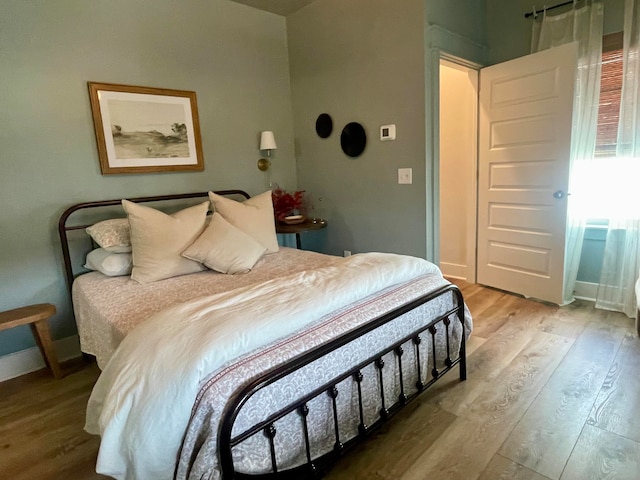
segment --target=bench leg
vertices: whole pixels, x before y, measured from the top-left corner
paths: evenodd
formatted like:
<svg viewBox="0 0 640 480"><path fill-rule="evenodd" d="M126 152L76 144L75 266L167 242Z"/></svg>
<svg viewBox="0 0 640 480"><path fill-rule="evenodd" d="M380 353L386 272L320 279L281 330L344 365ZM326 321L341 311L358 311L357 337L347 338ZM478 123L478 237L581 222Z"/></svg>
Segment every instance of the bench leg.
<svg viewBox="0 0 640 480"><path fill-rule="evenodd" d="M34 336L45 362L52 372L56 379L60 379L63 377L62 372L58 363L53 344L51 338L48 324L46 319L30 324Z"/></svg>

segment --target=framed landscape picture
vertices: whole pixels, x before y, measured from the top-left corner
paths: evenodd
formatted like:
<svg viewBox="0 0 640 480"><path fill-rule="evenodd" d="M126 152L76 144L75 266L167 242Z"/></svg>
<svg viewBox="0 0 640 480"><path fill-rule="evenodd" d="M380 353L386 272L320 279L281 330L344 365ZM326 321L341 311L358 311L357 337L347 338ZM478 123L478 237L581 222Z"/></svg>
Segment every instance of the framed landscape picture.
<svg viewBox="0 0 640 480"><path fill-rule="evenodd" d="M124 85L89 82L88 84L101 170L102 174L142 173L176 171L196 171L204 169L196 97L196 92Z"/></svg>

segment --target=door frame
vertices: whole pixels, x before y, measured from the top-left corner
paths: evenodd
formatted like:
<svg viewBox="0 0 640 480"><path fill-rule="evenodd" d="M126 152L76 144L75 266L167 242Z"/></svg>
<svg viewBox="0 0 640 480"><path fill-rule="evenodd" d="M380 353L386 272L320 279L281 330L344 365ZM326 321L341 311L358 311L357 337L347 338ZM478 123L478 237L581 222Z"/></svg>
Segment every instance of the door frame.
<svg viewBox="0 0 640 480"><path fill-rule="evenodd" d="M483 65L449 53L439 48L430 48L430 67L426 73L428 90L426 97L427 109L431 114L431 128L427 128L426 137L427 146L426 157L426 200L427 232L426 259L439 265L440 257L440 141L440 61L445 60L473 70L479 71ZM476 138L476 182L475 188L476 218L477 216L477 169L478 153L477 136ZM473 233L477 243L477 231ZM477 264L474 269L477 273ZM477 96L479 102L479 90ZM475 112L478 116L478 108Z"/></svg>

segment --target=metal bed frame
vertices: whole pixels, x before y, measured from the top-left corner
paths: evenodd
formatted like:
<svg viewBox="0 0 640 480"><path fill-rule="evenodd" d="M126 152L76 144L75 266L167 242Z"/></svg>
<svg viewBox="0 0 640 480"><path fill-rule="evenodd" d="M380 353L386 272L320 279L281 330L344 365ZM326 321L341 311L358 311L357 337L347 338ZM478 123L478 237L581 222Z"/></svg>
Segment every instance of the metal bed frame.
<svg viewBox="0 0 640 480"><path fill-rule="evenodd" d="M312 350L283 365L278 366L258 377L236 393L227 404L224 412L219 435L219 457L223 480L234 479L290 479L319 478L326 473L337 460L352 447L366 439L370 433L380 427L404 406L417 397L451 369L459 365L460 381L466 380L466 353L463 297L459 289L452 283L393 310L330 342ZM303 397L292 402L261 422L236 435L232 434L234 423L240 411L253 395L282 378L391 321L415 308L449 292L455 297L455 306L410 334L372 355L366 360ZM301 419L301 427L305 443L306 463L295 468L281 470L277 463L274 441L277 431L274 424L292 412L297 412ZM307 423L310 401L322 395L328 395L332 400L335 443L332 451L316 459L311 458L311 448ZM235 471L232 454L233 447L262 432L269 440L272 472L263 474L246 474ZM357 384L359 414L358 435L345 443L341 441L336 400L339 393L337 385L350 378ZM378 419L371 425L365 425L362 393L363 369L374 364L380 386L379 395L381 406ZM392 352L399 371L400 393L394 404L386 405L383 372L385 361L383 357ZM415 392L407 395L404 381L402 357L407 342L415 348ZM433 366L429 381L423 382L419 345L431 340ZM445 368L438 370L436 357L435 336L441 326L446 334L446 357L444 361ZM451 352L450 341L451 316L460 322L462 328L460 348L458 352Z"/></svg>
<svg viewBox="0 0 640 480"><path fill-rule="evenodd" d="M455 366L459 366L459 377L461 381L466 380L466 357L464 313L464 302L462 294L455 285L449 284L399 307L327 343L310 350L287 363L275 367L247 383L229 399L224 410L218 434L218 457L223 480L240 479L270 480L320 478L333 466L338 459L354 446L367 438L371 432L379 428L404 406L416 398ZM233 435L234 423L245 404L258 392L279 380L388 323L408 312L443 295L453 295L453 307L435 319L425 319L424 325L405 337L372 354L369 358L301 398L296 399L248 429L238 434ZM318 458L312 458L312 448L307 422L310 401L322 395L327 395L331 398L335 442L332 450ZM294 412L300 417L306 462L300 466L289 468L278 465L275 443L277 432L275 422ZM247 474L236 471L233 459L233 448L257 434L263 434L268 438L271 472L258 474ZM358 435L342 443L336 399L340 393L338 385L350 379L357 385L359 416ZM58 227L68 288L70 293L74 274L68 239L68 232L84 229L90 225L68 225L70 215L81 210L121 205L121 199L116 199L75 204L64 211L60 218ZM377 419L370 425L365 424L361 384L365 368L372 365L378 377L380 408ZM385 363L384 357L391 354L399 370L400 395L390 406L386 404L383 374ZM415 391L409 392L404 380L403 357L407 346L415 349L414 357L416 377L414 381ZM130 198L132 202L143 203L189 199L209 196L208 192ZM429 374L431 378L425 383L422 371L424 360L420 358L420 344L425 341L430 342L433 368ZM460 323L462 329L459 351L451 351L452 321ZM442 331L446 338L446 358L436 359L436 334ZM250 197L247 193L241 190L215 191L218 195ZM436 366L440 364L445 365L440 371Z"/></svg>

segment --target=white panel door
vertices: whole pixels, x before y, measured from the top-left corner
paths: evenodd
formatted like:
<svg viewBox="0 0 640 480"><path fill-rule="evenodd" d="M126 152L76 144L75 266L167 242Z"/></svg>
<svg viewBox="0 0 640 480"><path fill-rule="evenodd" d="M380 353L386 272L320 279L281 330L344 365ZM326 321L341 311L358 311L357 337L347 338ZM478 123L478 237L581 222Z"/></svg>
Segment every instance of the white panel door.
<svg viewBox="0 0 640 480"><path fill-rule="evenodd" d="M571 137L571 122L577 51L577 44L569 44L482 69L480 73L478 212L478 260L477 279L479 283L558 304L562 303L568 179Z"/></svg>

